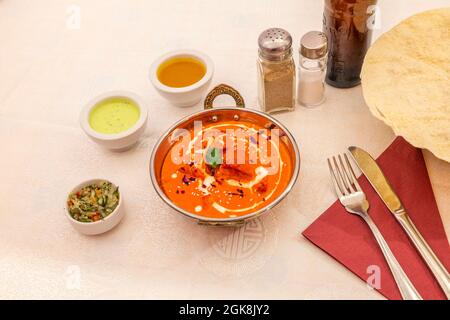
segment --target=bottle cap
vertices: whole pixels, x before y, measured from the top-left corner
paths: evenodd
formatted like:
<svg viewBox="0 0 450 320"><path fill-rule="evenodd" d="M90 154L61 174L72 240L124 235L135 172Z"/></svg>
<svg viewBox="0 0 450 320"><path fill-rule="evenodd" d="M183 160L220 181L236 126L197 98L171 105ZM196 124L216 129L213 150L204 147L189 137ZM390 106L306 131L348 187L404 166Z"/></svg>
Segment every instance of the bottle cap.
<svg viewBox="0 0 450 320"><path fill-rule="evenodd" d="M328 50L328 43L326 35L322 32L316 31L312 31L307 33L301 38L300 45L300 54L305 57L309 59L319 59L323 57L327 54Z"/></svg>

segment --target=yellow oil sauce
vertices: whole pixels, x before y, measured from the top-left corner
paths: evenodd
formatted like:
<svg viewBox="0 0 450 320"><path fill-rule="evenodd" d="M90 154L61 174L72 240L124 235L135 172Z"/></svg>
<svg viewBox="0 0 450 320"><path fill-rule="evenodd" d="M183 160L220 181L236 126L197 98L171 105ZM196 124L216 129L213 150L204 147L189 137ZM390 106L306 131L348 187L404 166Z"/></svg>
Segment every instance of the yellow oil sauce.
<svg viewBox="0 0 450 320"><path fill-rule="evenodd" d="M136 103L128 99L119 97L105 100L97 104L92 110L89 116L89 123L92 129L100 133L109 134L115 134L126 131L135 125L139 119L140 115L140 111Z"/></svg>
<svg viewBox="0 0 450 320"><path fill-rule="evenodd" d="M204 64L200 61L194 58L188 57L176 57L167 60L160 65L157 71L157 76L160 82L165 85L171 87L177 88L184 87L192 85L202 79L206 73L206 68Z"/></svg>

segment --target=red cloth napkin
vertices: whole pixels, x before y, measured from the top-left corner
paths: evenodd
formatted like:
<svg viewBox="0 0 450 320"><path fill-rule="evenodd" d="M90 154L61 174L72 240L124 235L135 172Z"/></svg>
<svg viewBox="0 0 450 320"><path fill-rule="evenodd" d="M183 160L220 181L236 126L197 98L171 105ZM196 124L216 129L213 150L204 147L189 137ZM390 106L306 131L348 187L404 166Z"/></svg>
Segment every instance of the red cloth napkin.
<svg viewBox="0 0 450 320"><path fill-rule="evenodd" d="M377 162L390 182L417 228L446 268L450 271L450 247L440 217L421 150L412 146L399 136L377 160ZM367 271L369 266L375 265L380 267L381 275L381 289L376 289L388 299L401 299L400 293L379 247L369 228L361 218L347 213L342 205L337 201L302 233L307 239L326 252L366 282L374 271ZM370 204L369 213L383 235L395 256L414 285L424 299L445 299L445 295L404 231L376 193L365 177L361 176L358 180L367 197Z"/></svg>

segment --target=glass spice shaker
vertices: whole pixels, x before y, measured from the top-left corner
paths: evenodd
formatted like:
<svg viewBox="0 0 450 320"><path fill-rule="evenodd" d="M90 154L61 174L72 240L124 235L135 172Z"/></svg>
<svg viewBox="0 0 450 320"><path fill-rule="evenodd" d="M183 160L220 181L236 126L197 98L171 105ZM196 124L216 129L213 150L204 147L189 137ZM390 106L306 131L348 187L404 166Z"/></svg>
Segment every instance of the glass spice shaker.
<svg viewBox="0 0 450 320"><path fill-rule="evenodd" d="M304 106L309 107L317 106L323 103L325 99L325 80L327 61L327 53L328 49L327 42L327 38L324 33L316 31L312 31L307 33L302 37L300 42L298 76L298 85L297 94L298 102Z"/></svg>
<svg viewBox="0 0 450 320"><path fill-rule="evenodd" d="M259 35L258 42L259 48L258 52L259 54L257 62L258 76L258 101L263 112L272 113L287 111L293 111L295 108L295 65L292 54L292 37L287 31L280 28L272 28L266 30Z"/></svg>

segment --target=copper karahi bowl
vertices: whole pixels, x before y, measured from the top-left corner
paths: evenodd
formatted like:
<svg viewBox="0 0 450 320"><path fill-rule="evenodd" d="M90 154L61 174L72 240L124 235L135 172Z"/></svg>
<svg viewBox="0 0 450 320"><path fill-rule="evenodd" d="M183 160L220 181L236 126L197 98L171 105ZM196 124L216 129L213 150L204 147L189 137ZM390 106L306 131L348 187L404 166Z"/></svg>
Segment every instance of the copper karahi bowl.
<svg viewBox="0 0 450 320"><path fill-rule="evenodd" d="M214 88L205 99L204 110L197 112L182 119L176 123L163 134L154 147L151 157L149 168L152 183L157 193L165 203L178 212L190 218L194 219L200 224L222 226L238 226L243 225L245 221L255 218L265 213L282 201L291 190L295 183L298 177L300 165L300 156L297 144L291 133L278 121L272 117L264 113L254 110L244 109L244 101L242 97L236 90L229 86L223 84ZM280 133L279 143L283 143L287 148L290 160L292 164L291 176L287 185L282 192L272 201L263 207L245 215L226 218L216 218L199 215L185 210L174 203L165 193L161 184L161 176L163 163L173 144L175 143L171 137L176 130L181 129L192 130L195 121L202 121L202 123L217 123L231 121L240 121L254 123L265 128L278 129ZM229 95L233 97L236 103L236 107L229 107L213 108L213 102L216 97L223 94Z"/></svg>

